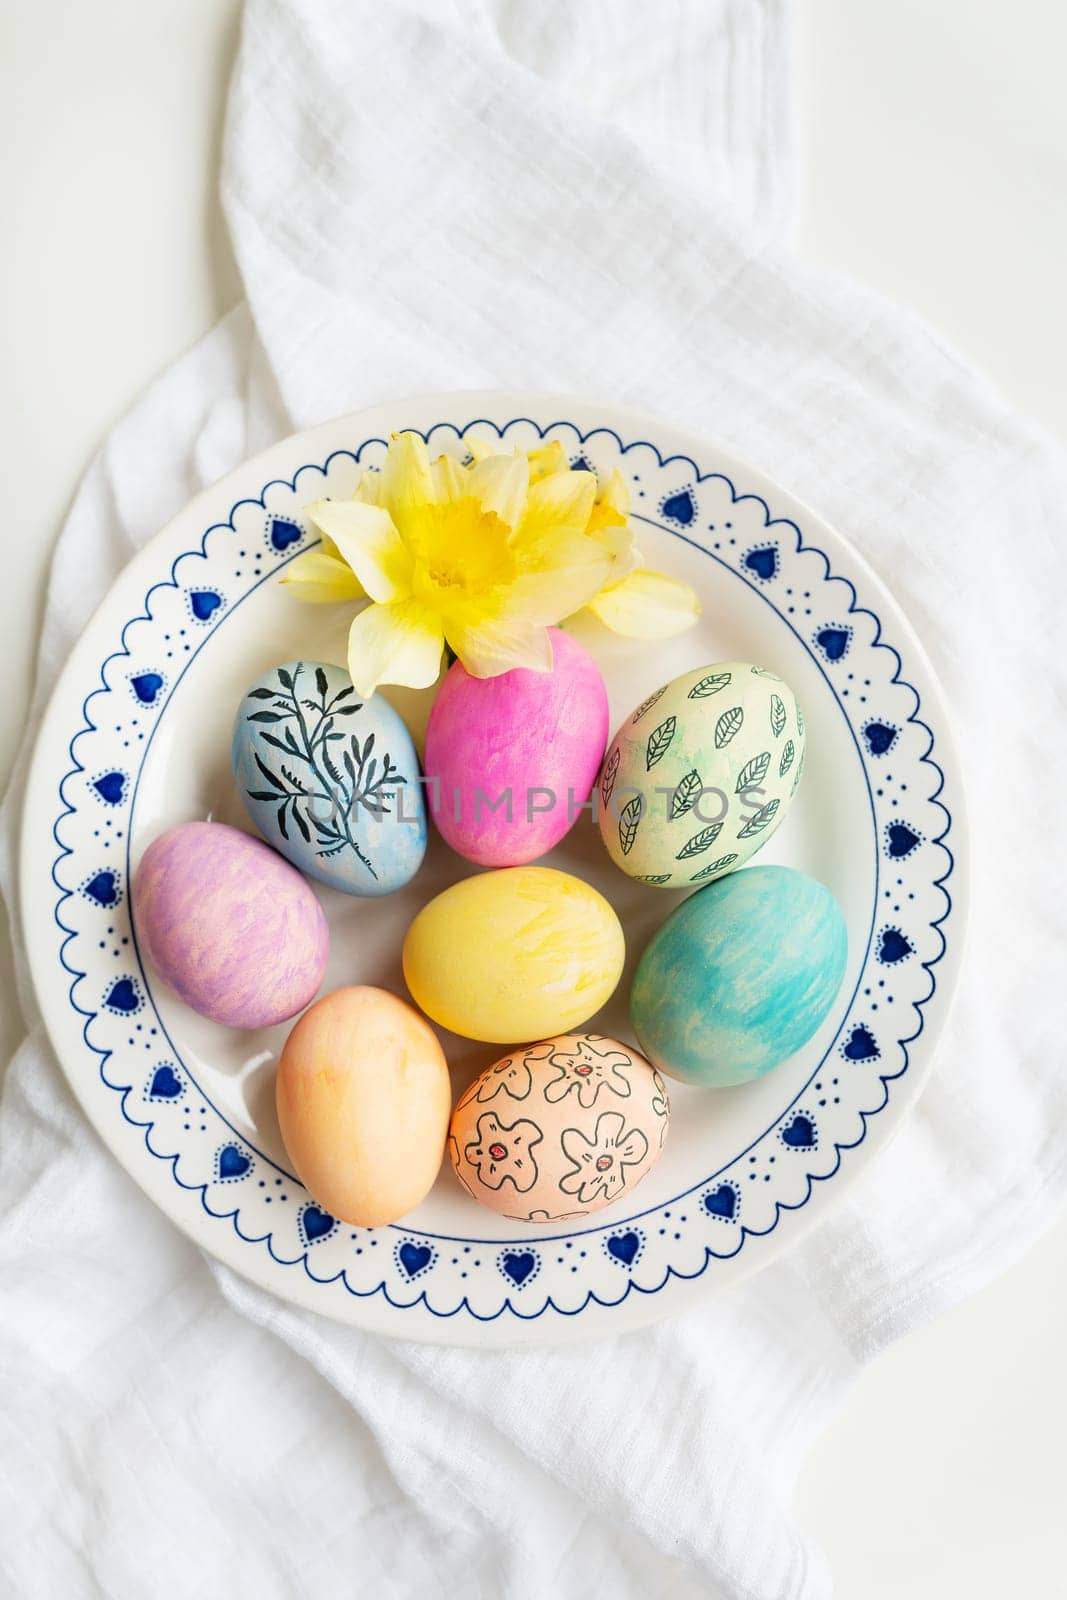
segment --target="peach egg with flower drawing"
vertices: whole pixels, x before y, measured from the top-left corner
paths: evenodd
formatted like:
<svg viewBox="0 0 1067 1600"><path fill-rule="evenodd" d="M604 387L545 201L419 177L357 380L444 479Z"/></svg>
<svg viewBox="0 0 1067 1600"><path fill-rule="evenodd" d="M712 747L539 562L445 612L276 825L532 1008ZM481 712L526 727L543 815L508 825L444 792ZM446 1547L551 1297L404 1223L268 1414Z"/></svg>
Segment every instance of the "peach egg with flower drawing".
<svg viewBox="0 0 1067 1600"><path fill-rule="evenodd" d="M553 1223L586 1215L616 1201L635 1187L657 1161L667 1133L670 1111L666 1087L656 1070L636 1051L618 1041L593 1033L563 1035L513 1051L483 1071L457 1103L448 1135L451 1160L460 1183L475 1200L516 1220Z"/></svg>

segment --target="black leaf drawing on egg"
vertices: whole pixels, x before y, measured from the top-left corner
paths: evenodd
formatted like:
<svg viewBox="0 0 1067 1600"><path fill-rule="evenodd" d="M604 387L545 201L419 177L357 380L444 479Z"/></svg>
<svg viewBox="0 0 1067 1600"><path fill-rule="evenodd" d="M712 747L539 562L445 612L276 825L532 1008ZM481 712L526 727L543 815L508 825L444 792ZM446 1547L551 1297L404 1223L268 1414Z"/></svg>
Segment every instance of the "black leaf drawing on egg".
<svg viewBox="0 0 1067 1600"><path fill-rule="evenodd" d="M692 699L705 698L717 693L730 684L733 676L730 672L707 675L689 690L687 698Z"/></svg>
<svg viewBox="0 0 1067 1600"><path fill-rule="evenodd" d="M771 695L770 717L772 730L776 738L780 736L784 729L786 721L786 710L782 700L776 693Z"/></svg>
<svg viewBox="0 0 1067 1600"><path fill-rule="evenodd" d="M751 817L747 821L737 833L737 839L749 838L760 832L772 821L780 806L780 800L776 798L770 801Z"/></svg>
<svg viewBox="0 0 1067 1600"><path fill-rule="evenodd" d="M738 858L737 853L729 853L710 864L700 869L692 877L690 881L694 882L709 877L723 870L733 864Z"/></svg>
<svg viewBox="0 0 1067 1600"><path fill-rule="evenodd" d="M714 843L722 829L723 823L719 821L705 828L693 836L689 840L676 855L676 860L685 860L704 852Z"/></svg>
<svg viewBox="0 0 1067 1600"><path fill-rule="evenodd" d="M744 718L743 707L737 706L721 715L716 724L714 739L716 749L722 749L731 742L741 728Z"/></svg>
<svg viewBox="0 0 1067 1600"><path fill-rule="evenodd" d="M617 745L611 752L607 758L601 778L601 792L602 802L606 806L610 799L614 789L621 759L621 749Z"/></svg>
<svg viewBox="0 0 1067 1600"><path fill-rule="evenodd" d="M624 855L628 855L634 844L644 805L640 796L635 795L622 810L619 820L619 837L621 850Z"/></svg>
<svg viewBox="0 0 1067 1600"><path fill-rule="evenodd" d="M653 731L649 738L646 749L646 770L649 770L659 762L666 753L674 737L676 726L676 719L672 714Z"/></svg>
<svg viewBox="0 0 1067 1600"><path fill-rule="evenodd" d="M674 820L688 812L692 807L702 788L702 779L694 768L680 780L671 797L670 812L670 820Z"/></svg>
<svg viewBox="0 0 1067 1600"><path fill-rule="evenodd" d="M746 789L759 785L766 776L771 757L769 750L753 758L744 766L736 781L735 793L740 794Z"/></svg>
<svg viewBox="0 0 1067 1600"><path fill-rule="evenodd" d="M634 712L631 719L631 725L636 724L658 701L666 691L668 685L664 685L651 694Z"/></svg>

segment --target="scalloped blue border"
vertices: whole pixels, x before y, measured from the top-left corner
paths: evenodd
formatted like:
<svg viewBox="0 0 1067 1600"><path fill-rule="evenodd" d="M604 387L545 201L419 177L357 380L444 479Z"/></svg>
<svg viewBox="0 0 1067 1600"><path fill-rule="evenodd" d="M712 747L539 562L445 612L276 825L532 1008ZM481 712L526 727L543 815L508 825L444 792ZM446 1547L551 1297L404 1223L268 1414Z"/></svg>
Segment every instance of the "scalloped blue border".
<svg viewBox="0 0 1067 1600"><path fill-rule="evenodd" d="M109 692L105 671L112 661L131 654L126 647L127 630L139 621L151 621L150 598L159 588L178 587L177 566L190 555L207 556L207 542L212 532L227 528L235 531L233 518L243 506L257 506L267 512L266 498L271 488L280 487L296 494L298 479L305 470L325 474L333 461L345 457L357 464L368 445L386 443L377 436L364 440L357 451L335 450L321 463L302 464L289 480L278 478L267 481L258 497L243 497L232 505L227 521L210 524L201 537L199 550L184 551L172 561L169 578L152 585L145 596L143 613L127 620L120 633L120 649L106 657L100 668L100 686L87 693L82 706L82 724L68 742L68 753L72 766L59 782L58 793L62 808L51 827L58 852L50 873L60 895L53 909L54 920L64 936L59 951L61 965L72 977L67 996L74 1011L85 1020L81 1031L87 1046L99 1059L101 1082L121 1095L120 1106L125 1121L144 1130L144 1145L152 1156L170 1165L172 1176L181 1189L198 1195L205 1214L217 1220L231 1220L236 1235L245 1243L265 1243L272 1260L283 1266L301 1265L310 1281L324 1286L340 1281L349 1294L364 1300L380 1293L394 1309L406 1310L421 1305L436 1319L447 1320L465 1311L478 1322L494 1322L507 1311L523 1322L534 1321L550 1310L569 1318L580 1314L592 1301L605 1309L621 1305L632 1291L650 1296L660 1292L672 1277L689 1282L703 1275L713 1260L727 1260L739 1254L748 1237L764 1237L775 1230L784 1212L801 1210L811 1198L815 1184L830 1181L840 1169L844 1152L858 1147L866 1137L870 1121L884 1110L890 1099L890 1084L906 1074L910 1063L909 1047L921 1036L926 1022L922 1012L936 991L937 980L933 970L943 958L948 945L942 928L954 906L947 884L955 868L954 854L946 841L953 819L941 797L945 785L944 772L933 756L934 733L918 714L921 706L920 693L903 676L903 665L899 652L883 639L881 619L867 607L860 606L852 580L832 572L829 557L817 546L805 543L799 527L790 518L774 518L764 497L756 494L739 494L725 473L700 473L697 463L686 454L663 455L651 440L634 440L626 445L614 428L598 427L584 433L565 417L542 426L529 417L512 418L502 424L484 416L471 419L462 429L449 422L435 423L421 435L426 438L440 430L451 430L458 437L483 424L502 436L517 423L531 426L541 439L558 426L573 430L582 446L599 435L612 438L623 456L637 448L651 449L661 469L676 462L685 464L695 485L717 480L726 486L733 505L752 500L762 508L765 528L790 529L795 536L794 554L810 551L822 558L825 579L844 583L851 595L847 616L868 615L876 627L872 647L888 650L896 661L891 682L912 692L916 705L907 720L926 732L928 743L919 760L933 768L939 781L929 799L945 816L944 830L928 841L944 850L948 863L945 872L931 884L945 895L945 911L928 925L937 933L941 947L935 956L922 962L931 984L925 997L911 1003L918 1019L914 1032L896 1041L903 1051L904 1063L897 1071L877 1074L884 1090L879 1106L859 1113L863 1129L857 1140L834 1143L835 1163L827 1173L806 1175L805 1195L795 1203L775 1201L774 1218L766 1229L755 1229L739 1222L737 1244L732 1250L716 1251L705 1245L704 1262L691 1274L668 1264L661 1280L653 1286L641 1285L629 1277L619 1297L606 1300L590 1289L577 1307L558 1306L549 1295L536 1312L525 1312L513 1305L509 1295L498 1309L487 1316L473 1309L465 1295L453 1309L442 1312L430 1304L424 1291L411 1300L395 1299L384 1280L371 1289L360 1289L350 1282L345 1268L325 1277L311 1271L308 1247L298 1257L284 1257L275 1250L272 1233L244 1233L238 1224L239 1205L230 1211L214 1211L207 1202L208 1183L186 1184L176 1172L181 1151L168 1155L152 1148L151 1137L156 1119L143 1120L131 1114L127 1103L134 1085L113 1082L104 1071L113 1052L93 1045L87 1031L98 1013L81 1007L73 996L78 981L88 976L67 961L65 951L78 932L62 921L61 907L77 891L65 889L57 875L59 864L74 851L63 844L58 831L64 819L77 811L63 792L67 781L85 771L74 753L74 743L85 732L97 731L88 710L95 695ZM735 568L682 531L633 512L634 517L673 535L709 557L763 598L811 656L839 705L841 701L822 663L800 633L774 605L772 600ZM627 1228L654 1211L711 1184L785 1117L808 1087L806 1083L763 1133L719 1169L677 1197L625 1219ZM594 1233L618 1232L619 1221L571 1235L553 1235L551 1240L523 1240L528 1248ZM226 608L228 616L264 582L277 575L281 561ZM839 1029L812 1077L831 1054L842 1028L847 1024L855 998L855 990ZM865 780L871 790L866 761L847 713L844 718L858 749ZM144 762L152 739L148 739L130 799L131 819ZM213 633L211 629L180 673L177 682ZM500 1240L475 1240L466 1236L461 1242L500 1245ZM256 1149L237 1129L232 1130L245 1146ZM277 1170L284 1171L260 1151L255 1152ZM426 1233L425 1238L443 1239L453 1237ZM127 878L129 882L129 838L127 830ZM231 1126L221 1112L214 1108L226 1126ZM877 891L871 932L877 913ZM865 954L857 987L868 958ZM395 1231L411 1233L397 1225Z"/></svg>

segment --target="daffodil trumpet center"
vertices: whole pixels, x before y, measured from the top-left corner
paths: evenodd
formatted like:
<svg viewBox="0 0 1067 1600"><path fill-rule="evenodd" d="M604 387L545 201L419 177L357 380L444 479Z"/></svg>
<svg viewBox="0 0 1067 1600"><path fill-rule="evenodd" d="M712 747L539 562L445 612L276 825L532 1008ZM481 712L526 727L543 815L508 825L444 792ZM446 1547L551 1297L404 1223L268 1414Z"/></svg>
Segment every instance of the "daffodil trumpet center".
<svg viewBox="0 0 1067 1600"><path fill-rule="evenodd" d="M417 533L406 540L415 560L413 588L419 600L445 611L465 601L477 602L514 581L519 567L509 543L511 530L493 511L483 508L473 496L466 496L450 504L428 504L420 515Z"/></svg>

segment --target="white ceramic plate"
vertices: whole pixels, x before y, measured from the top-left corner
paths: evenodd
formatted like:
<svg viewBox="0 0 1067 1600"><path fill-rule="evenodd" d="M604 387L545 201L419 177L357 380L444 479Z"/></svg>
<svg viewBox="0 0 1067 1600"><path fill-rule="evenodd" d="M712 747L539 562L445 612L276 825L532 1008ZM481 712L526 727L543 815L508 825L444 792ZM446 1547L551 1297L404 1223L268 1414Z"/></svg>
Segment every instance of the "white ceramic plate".
<svg viewBox="0 0 1067 1600"><path fill-rule="evenodd" d="M666 426L607 407L554 397L499 393L433 397L340 419L281 443L198 498L136 558L115 585L73 653L43 723L29 784L22 842L22 904L33 973L54 1046L79 1099L118 1159L160 1206L204 1248L282 1297L325 1314L398 1336L461 1344L528 1344L612 1333L665 1314L769 1261L795 1241L889 1139L928 1075L957 967L963 932L961 790L943 700L916 639L884 588L841 537L756 471ZM142 964L128 914L128 883L144 847L166 826L205 815L249 827L229 772L230 719L243 691L268 666L300 656L344 662L345 610L302 607L275 580L309 540L301 509L324 494L349 495L362 465L379 461L392 430L418 428L435 451L452 450L470 426L511 443L559 437L572 457L626 474L645 561L690 580L705 603L701 623L678 640L646 646L583 625L580 635L604 668L615 724L655 686L691 666L734 657L770 666L792 684L807 714L809 748L806 775L790 817L757 859L797 865L830 885L846 912L851 950L846 980L828 1023L803 1051L760 1082L718 1093L672 1085L673 1126L660 1164L630 1197L582 1225L534 1228L474 1206L445 1168L432 1194L401 1225L368 1231L340 1224L312 1204L287 1167L273 1111L273 1071L286 1029L238 1034L195 1017ZM404 992L398 952L410 917L431 895L472 869L435 839L416 883L382 902L321 891L333 938L326 988L362 981ZM636 958L680 896L632 883L614 868L586 818L547 860L589 880L615 903L628 935L627 974L595 1025L602 1033L632 1040L626 1001ZM445 1037L459 1089L501 1050Z"/></svg>

